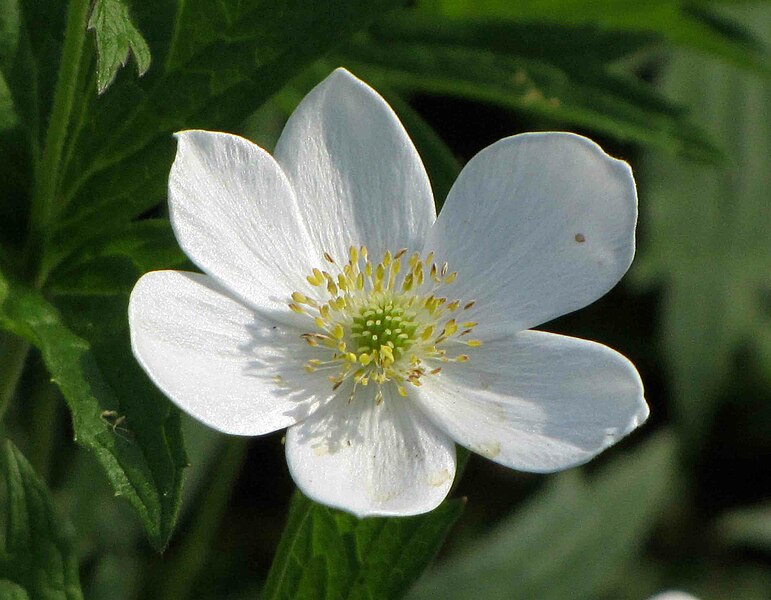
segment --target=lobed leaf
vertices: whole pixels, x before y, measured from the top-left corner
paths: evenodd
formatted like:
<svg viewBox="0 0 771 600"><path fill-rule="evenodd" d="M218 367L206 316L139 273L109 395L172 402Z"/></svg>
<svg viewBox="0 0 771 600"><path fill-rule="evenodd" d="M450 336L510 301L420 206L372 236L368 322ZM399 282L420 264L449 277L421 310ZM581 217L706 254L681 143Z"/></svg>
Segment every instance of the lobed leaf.
<svg viewBox="0 0 771 600"><path fill-rule="evenodd" d="M21 453L10 441L6 440L0 448L0 597L9 600L34 600L40 598L55 600L82 600L83 596L80 587L77 560L71 528L57 513L48 489Z"/></svg>

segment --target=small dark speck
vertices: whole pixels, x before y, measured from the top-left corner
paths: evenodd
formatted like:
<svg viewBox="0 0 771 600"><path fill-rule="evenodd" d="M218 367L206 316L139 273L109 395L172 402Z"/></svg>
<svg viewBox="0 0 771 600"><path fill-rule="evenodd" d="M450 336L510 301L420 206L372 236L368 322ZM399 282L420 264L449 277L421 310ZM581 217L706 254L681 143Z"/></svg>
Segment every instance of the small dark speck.
<svg viewBox="0 0 771 600"><path fill-rule="evenodd" d="M277 326L273 325L275 326L272 326L273 331L274 330L277 329Z"/></svg>
<svg viewBox="0 0 771 600"><path fill-rule="evenodd" d="M586 240L585 236L581 233L577 233L574 238L576 242L581 243L585 242Z"/></svg>

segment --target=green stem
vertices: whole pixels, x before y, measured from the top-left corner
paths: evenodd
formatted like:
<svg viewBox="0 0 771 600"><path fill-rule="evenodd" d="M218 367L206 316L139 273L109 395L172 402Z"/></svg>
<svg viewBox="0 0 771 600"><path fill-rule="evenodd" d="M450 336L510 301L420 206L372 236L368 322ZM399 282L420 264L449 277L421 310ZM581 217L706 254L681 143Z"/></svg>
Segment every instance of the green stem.
<svg viewBox="0 0 771 600"><path fill-rule="evenodd" d="M86 36L90 0L70 0L68 9L64 41L52 108L47 129L43 154L39 170L36 174L36 183L32 198L31 229L30 241L35 263L39 260L54 214L56 190L59 181L62 155L77 88L81 59Z"/></svg>
<svg viewBox="0 0 771 600"><path fill-rule="evenodd" d="M12 399L19 381L21 377L30 347L29 343L22 338L10 335L7 340L5 351L0 362L0 420L1 422L5 412Z"/></svg>
<svg viewBox="0 0 771 600"><path fill-rule="evenodd" d="M248 438L233 438L227 440L219 458L216 462L216 469L200 501L198 510L194 516L192 526L168 569L163 570L169 574L163 583L160 600L182 600L189 597L208 558L214 537L226 508L234 484L239 474L248 446Z"/></svg>

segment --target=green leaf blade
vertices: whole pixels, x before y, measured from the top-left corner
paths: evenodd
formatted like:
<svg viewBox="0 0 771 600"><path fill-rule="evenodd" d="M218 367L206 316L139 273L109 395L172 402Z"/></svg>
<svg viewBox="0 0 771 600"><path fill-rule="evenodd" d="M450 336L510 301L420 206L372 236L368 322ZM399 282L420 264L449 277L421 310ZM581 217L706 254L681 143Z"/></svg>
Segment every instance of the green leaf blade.
<svg viewBox="0 0 771 600"><path fill-rule="evenodd" d="M130 18L126 4L121 0L96 0L88 22L88 29L94 31L96 39L97 57L97 86L99 94L103 94L113 82L119 69L125 66L132 54L136 62L138 74L141 78L149 68L151 61L150 50L145 40Z"/></svg>
<svg viewBox="0 0 771 600"><path fill-rule="evenodd" d="M660 435L603 468L588 482L575 470L556 477L522 509L503 522L485 538L460 552L421 580L409 598L413 600L436 598L451 600L479 597L494 600L525 600L536 598L547 600L588 600L609 592L618 575L641 549L655 519L671 500L676 481L673 469L675 446L672 436Z"/></svg>
<svg viewBox="0 0 771 600"><path fill-rule="evenodd" d="M179 506L183 471L186 461L180 430L178 412L160 395L129 395L137 390L116 386L116 379L107 380L90 343L72 331L64 322L59 312L37 292L0 276L0 327L26 339L39 349L53 380L61 389L71 413L76 440L80 445L93 452L104 470L116 494L125 498L138 514L153 545L160 551L168 543ZM122 360L116 365L116 351L108 356L113 360L107 364L111 375L123 368L123 363L131 355L118 346ZM105 343L111 347L112 338L105 338ZM95 322L102 323L106 320L96 318Z"/></svg>
<svg viewBox="0 0 771 600"><path fill-rule="evenodd" d="M0 597L15 600L45 598L60 600L82 600L77 561L72 533L68 524L61 522L46 486L19 451L10 441L5 441L0 450L0 522L5 524L5 530L0 532Z"/></svg>
<svg viewBox="0 0 771 600"><path fill-rule="evenodd" d="M444 539L463 511L464 500L448 500L431 513L414 517L396 518L369 518L361 520L342 512L315 503L298 493L293 499L287 524L267 580L264 597L271 600L286 600L298 598L359 599L384 599L401 597L419 576L436 553Z"/></svg>

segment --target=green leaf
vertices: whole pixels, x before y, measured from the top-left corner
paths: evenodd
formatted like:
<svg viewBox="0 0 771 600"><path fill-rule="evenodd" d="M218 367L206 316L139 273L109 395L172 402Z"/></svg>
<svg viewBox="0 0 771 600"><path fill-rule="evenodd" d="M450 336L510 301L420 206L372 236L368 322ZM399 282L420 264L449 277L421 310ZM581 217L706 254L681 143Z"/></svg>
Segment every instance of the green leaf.
<svg viewBox="0 0 771 600"><path fill-rule="evenodd" d="M752 547L762 551L771 551L771 501L761 505L734 510L722 516L716 524L716 531L724 542L732 545Z"/></svg>
<svg viewBox="0 0 771 600"><path fill-rule="evenodd" d="M166 546L179 508L182 472L186 463L179 425L179 413L147 382L132 359L127 346L112 345L113 338L106 334L112 326L118 327L116 335L125 337L125 312L117 323L114 315L97 315L92 322L79 323L81 330L90 330L102 335L101 343L106 343L106 357L97 358L90 344L65 325L59 312L38 292L6 279L0 273L0 327L26 339L39 349L54 382L60 387L71 412L76 441L94 454L107 475L116 495L125 497L138 514L153 545L159 550ZM129 375L120 376L125 368Z"/></svg>
<svg viewBox="0 0 771 600"><path fill-rule="evenodd" d="M464 502L460 500L448 500L432 512L421 516L400 518L369 518L360 520L348 514L314 503L297 492L292 500L287 524L272 565L263 595L267 600L290 599L364 599L375 600L401 597L422 572L436 553L450 529L462 513Z"/></svg>
<svg viewBox="0 0 771 600"><path fill-rule="evenodd" d="M513 2L506 0L429 0L431 6L447 16L460 17L477 17L481 16L522 21L532 24L543 23L593 24L606 29L627 32L646 32L659 34L671 42L707 53L740 67L770 74L768 55L757 50L761 44L739 25L727 26L728 19L704 18L709 9L699 6L695 9L693 0L649 0L645 2L631 3L626 0L605 0L590 2L583 0L536 0Z"/></svg>
<svg viewBox="0 0 771 600"><path fill-rule="evenodd" d="M101 95L113 82L119 69L126 65L132 53L135 59L139 76L143 76L150 66L151 59L149 47L139 31L132 22L128 12L128 8L122 0L96 0L88 24L88 29L95 31L97 54L97 90Z"/></svg>
<svg viewBox="0 0 771 600"><path fill-rule="evenodd" d="M123 229L93 238L53 272L49 278L47 288L52 294L95 295L112 295L130 292L139 276L148 271L179 267L189 262L179 248L168 219L148 219L127 224Z"/></svg>
<svg viewBox="0 0 771 600"><path fill-rule="evenodd" d="M526 506L507 519L481 540L461 550L422 579L409 597L414 600L440 598L447 600L474 598L510 600L576 600L597 598L608 592L619 572L641 552L657 518L671 501L674 490L674 443L670 436L660 435L603 467L588 481L578 469L554 477L544 490L534 496Z"/></svg>
<svg viewBox="0 0 771 600"><path fill-rule="evenodd" d="M77 560L70 526L62 521L56 510L45 484L34 472L31 466L14 445L6 440L0 448L0 543L0 596L4 599L41 598L63 600L78 600L83 598L80 587Z"/></svg>
<svg viewBox="0 0 771 600"><path fill-rule="evenodd" d="M0 579L0 598L7 600L29 600L29 596L23 588L16 584L8 580Z"/></svg>
<svg viewBox="0 0 771 600"><path fill-rule="evenodd" d="M83 96L66 153L67 163L61 199L66 208L60 228L54 235L46 264L50 268L90 236L104 232L106 227L119 226L165 200L167 176L174 152L172 133L181 129L196 128L236 131L243 120L305 67L368 23L371 19L400 2L396 0L381 0L354 4L345 0L325 0L317 2L263 2L256 0L191 0L181 3L163 0L158 3L135 5L135 18L153 52L155 67L140 80L118 77L109 94L99 97Z"/></svg>
<svg viewBox="0 0 771 600"><path fill-rule="evenodd" d="M625 41L590 28L532 24L525 27L510 23L460 22L405 13L396 18L388 19L369 36L360 36L340 52L341 60L377 87L387 86L399 91L448 95L489 103L608 134L619 140L638 142L692 155L713 162L722 157L720 152L702 130L689 122L682 108L667 101L652 88L609 64L618 54L646 43L645 37ZM561 40L556 49L537 43L538 35Z"/></svg>
<svg viewBox="0 0 771 600"><path fill-rule="evenodd" d="M671 161L653 154L640 172L647 199L641 206L648 229L631 276L640 285L665 289L662 305L662 345L673 382L675 414L683 430L695 441L708 432L717 409L722 386L733 376L732 357L740 347L761 356L771 328L768 300L771 253L768 234L771 212L767 191L771 188L771 171L767 165L771 150L771 85L767 80L726 65L684 53L673 60L663 76L662 89L690 104L705 126L728 151L729 164L720 169ZM746 10L746 19L771 32L771 11L767 5ZM771 373L771 364L766 360L766 367Z"/></svg>

